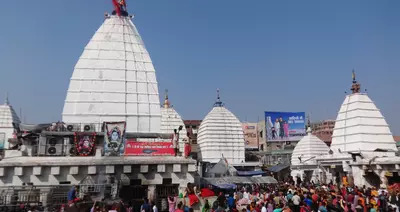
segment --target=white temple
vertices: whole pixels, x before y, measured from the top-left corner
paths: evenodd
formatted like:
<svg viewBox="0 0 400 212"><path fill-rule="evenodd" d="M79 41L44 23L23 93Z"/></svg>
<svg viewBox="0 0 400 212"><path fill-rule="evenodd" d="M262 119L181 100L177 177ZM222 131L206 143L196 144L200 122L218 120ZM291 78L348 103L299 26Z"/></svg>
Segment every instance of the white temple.
<svg viewBox="0 0 400 212"><path fill-rule="evenodd" d="M231 165L239 165L245 162L245 144L242 126L241 123L235 115L227 109L225 108L218 95L218 99L213 108L207 115L202 122L199 128L198 135L198 143L200 150L201 160L204 162L217 163L223 156Z"/></svg>
<svg viewBox="0 0 400 212"><path fill-rule="evenodd" d="M366 93L360 93L361 85L356 81L354 71L353 76L352 93L347 95L339 111L333 132L330 154L316 158L317 162L323 169L327 182L331 180L337 183L342 182L343 178L347 177L349 183L353 183L358 186L379 186L384 187L388 185L391 178L400 171L400 157L396 157L397 148L391 132L388 125L380 111Z"/></svg>
<svg viewBox="0 0 400 212"><path fill-rule="evenodd" d="M317 163L316 158L324 155L328 155L330 150L326 143L325 143L317 137L311 133L311 128L309 127L307 131L307 135L305 136L298 142L293 151L291 161L291 176L296 177L301 177L302 179L306 179L312 180L316 183L319 179L319 174L320 170Z"/></svg>
<svg viewBox="0 0 400 212"><path fill-rule="evenodd" d="M156 133L160 132L161 117L159 96L155 71L152 62L139 33L129 16L125 16L107 15L104 22L91 39L85 48L74 69L67 94L63 111L63 121L66 123L78 123L99 124L98 127L105 121L127 121L126 132Z"/></svg>
<svg viewBox="0 0 400 212"><path fill-rule="evenodd" d="M10 104L8 98L7 96L4 105L0 105L0 145L5 145L3 146L6 150L9 146L8 141L8 139L13 138L14 130L13 123L15 124L19 124L20 120L13 108Z"/></svg>
<svg viewBox="0 0 400 212"><path fill-rule="evenodd" d="M175 110L170 103L167 92L166 90L166 95L165 97L164 104L161 109L161 132L164 133L170 133L168 134L174 133L174 129L179 131L179 148L180 152L184 152L184 140L187 139L187 133L184 122L183 121L181 117ZM182 130L178 130L180 126L182 126Z"/></svg>
<svg viewBox="0 0 400 212"><path fill-rule="evenodd" d="M21 190L26 189L25 184L35 185L35 198L44 206L49 206L65 204L67 193L72 185L79 185L78 194L82 196L87 194L102 198L114 199L118 198L132 200L131 193L140 194L140 199L146 196L149 200L166 199L168 194L174 192L178 194L183 192L189 183L193 183L196 170L196 161L190 158L176 157L172 144L172 132L162 133L161 126L161 112L155 70L138 32L124 6L115 5L116 9L111 15L106 14L104 22L94 35L85 48L75 67L67 93L63 113L63 123L36 125L19 125L18 136L18 148L6 151L0 163L0 193L10 195L18 195L19 201L27 196L20 196ZM118 155L109 156L105 154L105 147L113 147L105 142L108 136L102 127L103 122L123 122L127 122L125 145L119 145ZM0 124L12 128L11 122L20 122L7 101L5 105L0 106ZM156 203L160 210L165 211L161 206L168 206L160 201ZM56 199L51 196L55 193L63 199ZM118 140L123 133L118 131ZM9 202L14 199L8 196ZM166 114L173 114L168 110ZM182 124L180 117L172 116L179 119Z"/></svg>
<svg viewBox="0 0 400 212"><path fill-rule="evenodd" d="M346 96L338 114L333 132L331 147L335 154L343 153L344 154L360 152L364 154L382 155L381 149L384 151L384 155L389 155L394 156L397 151L396 145L394 141L393 136L385 119L382 115L380 111L366 93L361 93L357 92Z"/></svg>

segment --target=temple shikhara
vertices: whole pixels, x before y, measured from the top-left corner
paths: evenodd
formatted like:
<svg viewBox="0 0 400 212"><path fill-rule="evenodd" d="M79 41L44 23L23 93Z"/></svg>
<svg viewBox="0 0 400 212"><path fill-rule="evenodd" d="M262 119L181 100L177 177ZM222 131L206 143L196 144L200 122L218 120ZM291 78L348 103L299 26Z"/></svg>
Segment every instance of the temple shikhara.
<svg viewBox="0 0 400 212"><path fill-rule="evenodd" d="M148 199L156 211L174 211L169 205L178 206L180 201L199 212L206 204L205 198L211 198L209 204L217 211L226 203L222 194L217 198L219 191L236 195L234 201L243 208L249 208L254 199L259 203L276 204L269 197L293 188L292 199L299 192L337 192L334 188L376 187L385 190L390 185L397 185L400 191L400 138L397 143L383 114L362 87L353 70L351 87L337 111L331 111L335 119L320 120L313 124L305 112L264 111L265 119L254 122L240 120L240 114L224 106L218 88L216 101L209 104L204 111L196 111L192 108L191 114L205 118L201 120L182 119L188 115L181 109L193 107L190 104L173 106L171 100L180 98L173 91L160 97L159 91L161 82L157 81L156 69L124 0L111 0L114 10L98 17L103 22L83 49L75 65L71 64L71 77L69 83L61 116L62 120L51 123L37 124L23 123L11 104L7 94L4 103L0 105L0 211L7 211L12 206L15 212L18 205L33 205L46 207L45 211L63 211L66 204L103 202L132 203L132 211L150 212L140 207ZM293 211L304 206L299 203ZM286 198L277 196L278 202ZM242 104L258 104L254 101ZM308 94L307 98L317 98ZM255 199L250 195L259 195ZM204 207L204 212L211 209Z"/></svg>
<svg viewBox="0 0 400 212"><path fill-rule="evenodd" d="M316 137L309 134L303 138L295 148L292 158L292 176L306 178L321 182L351 183L361 187L364 185L368 186L383 187L388 187L388 179L392 178L394 174L398 172L400 167L400 157L395 156L398 151L393 136L385 119L380 111L366 93L361 93L361 84L357 82L355 72L353 71L351 94L347 95L338 113L333 132L331 145L328 149L322 141Z"/></svg>
<svg viewBox="0 0 400 212"><path fill-rule="evenodd" d="M200 150L201 160L204 162L217 163L223 156L229 163L239 165L243 163L244 165L245 155L244 136L240 121L239 121L235 115L226 108L220 98L218 90L217 100L214 105L214 106L201 123L198 134L198 142Z"/></svg>
<svg viewBox="0 0 400 212"><path fill-rule="evenodd" d="M0 186L15 186L32 185L36 188L31 192L42 193L41 201L44 205L60 203L51 194L68 191L71 186L52 189L48 186L79 185L80 193L84 194L88 189L92 189L92 195L107 198L137 199L141 201L144 196L153 199L166 198L167 193L181 194L189 183L194 183L194 174L196 170L196 161L189 158L185 158L183 154L186 133L182 119L169 104L167 97L163 108L160 107L159 93L155 70L148 52L138 31L124 5L115 5L114 13L105 15L104 21L85 47L73 70L66 96L62 118L63 122L45 125L34 125L20 124L19 118L7 100L0 108L0 118L1 132L5 132L4 137L19 141L9 145L4 157L0 162ZM18 139L12 137L14 129L13 123L16 127ZM13 191L8 191L10 196L14 195Z"/></svg>

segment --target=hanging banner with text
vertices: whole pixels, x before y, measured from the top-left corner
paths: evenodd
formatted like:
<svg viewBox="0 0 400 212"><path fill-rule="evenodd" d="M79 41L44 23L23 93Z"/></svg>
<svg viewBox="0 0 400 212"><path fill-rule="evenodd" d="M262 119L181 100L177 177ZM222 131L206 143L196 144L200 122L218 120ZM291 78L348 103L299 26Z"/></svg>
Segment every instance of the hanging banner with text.
<svg viewBox="0 0 400 212"><path fill-rule="evenodd" d="M139 142L134 140L128 139L127 138L125 150L125 155L138 156L175 156L175 150L174 150L172 142Z"/></svg>

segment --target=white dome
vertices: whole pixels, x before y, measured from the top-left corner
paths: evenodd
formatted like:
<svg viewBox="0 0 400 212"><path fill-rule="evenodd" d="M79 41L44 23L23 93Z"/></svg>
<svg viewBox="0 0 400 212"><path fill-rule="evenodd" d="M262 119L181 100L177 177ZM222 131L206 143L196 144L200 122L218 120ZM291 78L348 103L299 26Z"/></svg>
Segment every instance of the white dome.
<svg viewBox="0 0 400 212"><path fill-rule="evenodd" d="M129 17L111 15L105 19L104 23L100 27L86 46L74 69L67 94L63 111L63 121L67 123L97 123L101 124L105 121L126 121L127 125L126 132L151 132L159 133L160 129L161 117L159 96L155 71L149 55L139 34L135 26Z"/></svg>
<svg viewBox="0 0 400 212"><path fill-rule="evenodd" d="M332 138L331 149L336 153L356 152L367 153L373 153L374 150L379 149L393 151L397 151L394 139L387 123L379 110L368 96L363 93L355 93L350 95L347 95L341 107L336 120ZM386 152L385 155L394 155L394 152Z"/></svg>
<svg viewBox="0 0 400 212"><path fill-rule="evenodd" d="M330 149L329 148L326 143L325 143L317 137L313 135L312 135L310 127L307 132L307 135L302 138L297 144L294 149L292 154L291 163L293 165L316 165L316 161L315 158L322 155L326 155L328 154ZM301 163L299 157L301 157Z"/></svg>
<svg viewBox="0 0 400 212"><path fill-rule="evenodd" d="M223 157L227 159L229 163L235 164L239 164L245 161L245 144L243 132L241 124L237 117L224 107L222 106L215 106L208 114L202 122L199 128L198 135L198 144L200 149L202 160L207 162L216 163Z"/></svg>
<svg viewBox="0 0 400 212"><path fill-rule="evenodd" d="M0 139L4 139L5 148L8 148L8 139L13 137L14 130L13 123L18 124L20 123L20 120L13 108L9 103L7 98L5 104L1 105L0 106ZM0 143L1 146L3 144L1 143Z"/></svg>
<svg viewBox="0 0 400 212"><path fill-rule="evenodd" d="M168 108L162 107L161 110L161 132L164 133L172 134L174 133L174 129L178 129L180 125L181 126L183 127L181 131L179 133L179 144L181 153L184 149L183 140L187 137L187 133L184 122L183 121L181 117L173 108L169 107Z"/></svg>

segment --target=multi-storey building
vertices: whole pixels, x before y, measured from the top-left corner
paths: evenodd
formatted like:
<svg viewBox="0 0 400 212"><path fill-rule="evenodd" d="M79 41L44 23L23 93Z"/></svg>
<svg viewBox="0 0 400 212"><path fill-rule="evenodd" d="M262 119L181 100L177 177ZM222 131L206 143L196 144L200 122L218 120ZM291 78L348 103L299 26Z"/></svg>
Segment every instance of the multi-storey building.
<svg viewBox="0 0 400 212"><path fill-rule="evenodd" d="M322 121L311 123L312 134L316 136L327 144L330 145L332 138L333 130L335 126L335 120L324 120Z"/></svg>

